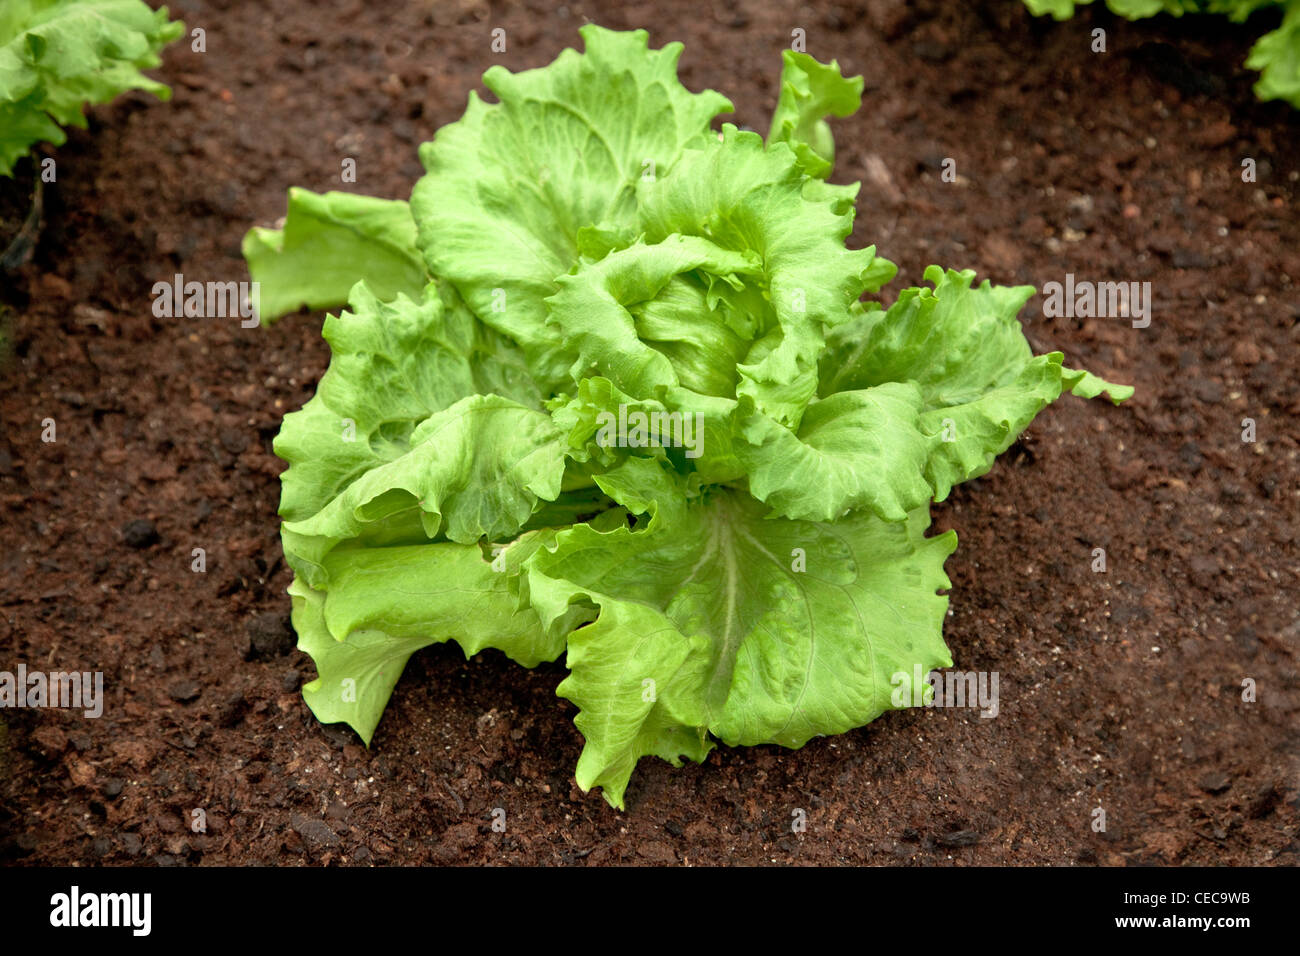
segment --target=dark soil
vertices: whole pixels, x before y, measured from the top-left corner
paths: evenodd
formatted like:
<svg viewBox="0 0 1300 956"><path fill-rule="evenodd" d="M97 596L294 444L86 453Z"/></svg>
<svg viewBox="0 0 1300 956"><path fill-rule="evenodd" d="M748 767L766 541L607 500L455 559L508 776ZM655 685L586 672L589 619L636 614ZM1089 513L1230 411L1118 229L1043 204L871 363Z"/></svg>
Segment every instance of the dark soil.
<svg viewBox="0 0 1300 956"><path fill-rule="evenodd" d="M98 721L54 709L0 711L0 860L24 863L548 863L1297 864L1300 755L1298 478L1300 228L1296 213L1300 111L1253 101L1243 56L1262 28L1193 17L1126 23L1091 8L1070 24L1031 20L1018 2L817 4L792 16L767 3L651 2L605 14L590 4L190 2L173 7L208 34L205 55L176 44L159 74L176 89L170 105L136 94L92 111L91 130L70 132L35 259L2 287L13 312L13 356L0 377L0 668L104 670L107 707ZM903 266L893 290L917 281L928 262L975 269L998 282L1150 280L1156 301L1149 329L1118 319L1044 320L1036 297L1022 317L1034 347L1139 389L1125 407L1067 399L1047 411L991 472L935 508L937 526L959 531L947 638L959 669L1000 672L1001 714L932 709L889 714L864 729L803 747L721 750L697 768L642 761L621 814L571 781L581 742L570 705L554 695L561 665L525 671L494 652L468 662L450 645L415 655L368 751L348 729L317 724L297 693L311 662L292 648L276 515L281 465L270 449L282 416L309 398L328 358L317 315L290 317L267 332L226 320L155 319L149 289L177 272L202 281L246 278L238 246L246 228L282 217L289 185L405 198L419 173L416 145L458 114L486 66L534 67L553 59L587 17L685 42L684 82L732 96L740 123L766 130L783 48L802 26L811 52L868 77L864 110L838 125L838 180L863 179L856 236ZM339 186L341 156L358 158L357 186ZM1087 52L1095 25L1108 29L1109 53ZM509 53L490 53L493 26L508 29ZM1258 183L1242 183L1242 158L1257 159ZM942 158L956 158L958 183L941 181ZM206 549L206 573L191 572L192 548ZM44 418L56 419L57 442L40 441ZM1107 550L1108 573L1092 572L1096 547ZM193 809L206 811L207 833L191 832ZM807 832L791 832L793 810L807 811ZM1257 442L1240 439L1245 417L1257 422ZM1257 682L1257 701L1242 701L1243 678ZM495 807L506 809L506 832L491 829Z"/></svg>
<svg viewBox="0 0 1300 956"><path fill-rule="evenodd" d="M0 270L16 269L29 259L39 229L40 203L40 185L37 181L35 168L29 159L23 159L16 165L11 176L0 178Z"/></svg>
<svg viewBox="0 0 1300 956"><path fill-rule="evenodd" d="M0 179L0 253L2 253L16 231L21 228L30 210L32 197L33 179L32 168L29 161L22 161L14 171L13 176Z"/></svg>

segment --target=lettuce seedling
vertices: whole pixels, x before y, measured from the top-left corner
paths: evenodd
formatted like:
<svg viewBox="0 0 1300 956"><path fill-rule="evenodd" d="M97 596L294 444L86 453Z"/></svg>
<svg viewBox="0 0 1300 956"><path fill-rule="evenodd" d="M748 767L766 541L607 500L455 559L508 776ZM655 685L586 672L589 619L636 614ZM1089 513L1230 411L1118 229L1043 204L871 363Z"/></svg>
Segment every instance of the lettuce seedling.
<svg viewBox="0 0 1300 956"><path fill-rule="evenodd" d="M1281 99L1300 109L1300 0L1106 0L1106 6L1114 13L1131 20L1142 19L1162 13L1180 16L1186 13L1226 14L1232 22L1243 23L1257 10L1279 10L1282 16L1280 26L1262 35L1252 48L1245 63L1246 68L1261 72L1254 86L1255 95L1262 100ZM1076 6L1091 4L1095 0L1023 0L1034 16L1049 14L1059 21L1073 17Z"/></svg>
<svg viewBox="0 0 1300 956"><path fill-rule="evenodd" d="M824 118L857 110L863 82L801 53L785 52L780 95L768 138L711 120L732 107L718 92L689 93L676 78L680 44L649 50L646 34L584 26L585 53L566 50L549 66L516 74L494 66L483 78L496 103L471 94L465 114L419 150L425 170L409 203L291 189L284 230L252 229L243 246L265 317L349 301L322 329L333 356L313 399L285 419L274 448L286 462L280 510L296 632L320 673L303 693L322 722L347 721L368 744L406 660L419 647L455 639L468 656L493 647L527 667L564 656L568 672L557 691L576 704L585 741L575 776L618 808L640 757L702 761L716 744L800 746L813 737L856 729L892 707L893 675L952 665L942 634L955 533L926 537L930 502L988 469L1043 407L1065 391L1120 400L1132 392L1032 352L1015 317L1034 289L975 285L973 273L928 269L925 287L904 290L889 309L869 300L897 271L872 248L847 249L858 185L828 184L834 145Z"/></svg>
<svg viewBox="0 0 1300 956"><path fill-rule="evenodd" d="M185 25L169 21L166 7L154 12L143 0L5 0L0 6L0 175L12 176L14 164L39 142L61 145L67 138L61 126L87 127L83 109L86 103L106 103L128 89L144 89L164 100L171 95L168 87L146 77L139 71L159 66L161 48L181 35Z"/></svg>

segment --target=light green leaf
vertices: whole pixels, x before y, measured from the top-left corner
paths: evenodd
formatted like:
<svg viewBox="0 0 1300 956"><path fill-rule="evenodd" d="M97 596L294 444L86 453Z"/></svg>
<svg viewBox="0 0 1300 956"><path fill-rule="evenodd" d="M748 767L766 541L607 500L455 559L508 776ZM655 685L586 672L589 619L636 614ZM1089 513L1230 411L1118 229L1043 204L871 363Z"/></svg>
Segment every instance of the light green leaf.
<svg viewBox="0 0 1300 956"><path fill-rule="evenodd" d="M554 549L541 549L526 564L531 601L545 621L582 603L600 610L596 621L569 634L566 663L571 672L558 690L581 708L576 722L586 741L576 776L583 789L601 786L608 802L621 808L628 778L639 757L651 754L673 761L704 758L713 735L729 745L773 743L796 748L815 735L840 733L868 722L892 706L893 675L951 665L940 634L947 600L936 592L950 585L941 565L956 544L953 533L926 540L924 509L904 522L887 523L866 515L853 515L831 525L766 518L767 508L742 493L714 490L690 504L649 508L656 515L647 529L597 531L581 526L559 533ZM642 504L672 502L675 497L648 479L640 493ZM643 459L638 468L656 467Z"/></svg>
<svg viewBox="0 0 1300 956"><path fill-rule="evenodd" d="M935 287L905 289L890 309L870 311L831 333L820 367L822 395L892 382L915 382L920 388L923 409L917 424L928 440L929 459L924 470L936 500L945 500L953 485L986 473L996 456L1006 450L1043 407L1058 398L1064 386L1082 396L1092 397L1105 391L1116 403L1132 394L1130 387L1115 385L1084 372L1062 370L1060 352L1034 357L1016 315L1033 292L1032 286L998 287L986 281L973 287L973 271L956 272L931 265L924 275Z"/></svg>
<svg viewBox="0 0 1300 956"><path fill-rule="evenodd" d="M454 639L468 658L486 648L496 648L527 668L557 658L564 648L563 637L548 637L534 611L520 604L515 585L521 563L543 543L554 539L554 531L531 532L485 556L478 546L445 542L408 546L336 550L323 560L328 588L317 591L299 576L289 587L299 648L312 656L319 676L304 687L304 698L322 723L345 721L368 743L409 656L422 647ZM575 627L581 616L573 613L565 619L565 627Z"/></svg>
<svg viewBox="0 0 1300 956"><path fill-rule="evenodd" d="M141 0L7 0L0 10L0 175L11 175L15 162L41 140L59 145L67 139L57 124L85 127L84 103L106 103L128 89L142 89L166 100L170 95L169 87L145 77L140 71L160 65L159 50L185 32L183 22L169 22L167 8L153 10Z"/></svg>
<svg viewBox="0 0 1300 956"><path fill-rule="evenodd" d="M333 350L331 363L311 400L302 410L286 415L274 451L291 465L282 476L281 516L295 522L316 513L361 475L408 452L416 425L464 398L483 392L495 392L528 407L538 407L540 398L517 351L479 323L450 290L430 287L418 301L401 294L392 302L382 302L361 282L351 291L351 311L327 317L321 332Z"/></svg>
<svg viewBox="0 0 1300 956"><path fill-rule="evenodd" d="M927 457L936 440L919 430L920 387L910 383L885 383L876 387L838 393L811 405L804 416L797 434L760 414L749 417L747 430L750 441L738 443L737 454L748 475L750 492L784 517L820 521L834 521L852 509L867 508L885 520L902 521L909 512L928 503L931 491L924 474Z"/></svg>
<svg viewBox="0 0 1300 956"><path fill-rule="evenodd" d="M735 352L745 350L748 343L728 327L725 316L710 312L706 304L706 287L698 281L674 284L670 307L648 305L680 274L698 271L724 280L739 281L738 275L757 273L761 265L755 253L724 250L704 238L671 234L652 246L639 243L557 279L559 291L547 301L551 321L577 354L572 371L574 379L599 374L636 399L651 398L661 389L682 385L682 379L710 386L697 358L722 357L724 370L730 365L733 388ZM694 330L683 320L681 300L700 309ZM671 345L661 351L640 338L648 332L653 344L669 338ZM636 308L642 317L639 323L628 308ZM717 344L719 340L732 343L732 349Z"/></svg>
<svg viewBox="0 0 1300 956"><path fill-rule="evenodd" d="M978 397L955 405L931 409L920 417L919 429L938 440L932 446L926 466L926 475L937 501L945 500L954 485L983 475L990 469L996 457L1008 448L1046 405L1057 399L1062 391L1061 352L1031 357L1008 382L990 388Z"/></svg>
<svg viewBox="0 0 1300 956"><path fill-rule="evenodd" d="M386 302L401 293L417 299L428 281L416 244L416 228L407 203L339 192L317 193L295 187L289 190L288 209L283 230L255 227L244 237L242 249L252 280L260 284L258 310L264 325L303 306L315 311L344 304L355 283L364 280L373 294Z"/></svg>
<svg viewBox="0 0 1300 956"><path fill-rule="evenodd" d="M316 514L283 525L286 556L294 568L317 587L324 556L343 541L398 543L421 531L428 540L442 535L459 543L502 540L516 535L529 520L540 500L552 501L559 495L565 469L564 438L547 413L524 407L496 394L471 395L424 420L409 434L409 451L360 475Z"/></svg>
<svg viewBox="0 0 1300 956"><path fill-rule="evenodd" d="M1069 369L1062 367L1063 386L1075 395L1084 398L1093 398L1105 394L1116 406L1131 397L1134 393L1133 386L1116 385L1086 371Z"/></svg>
<svg viewBox="0 0 1300 956"><path fill-rule="evenodd" d="M851 305L865 292L874 292L897 271L891 263L876 257L874 247L851 251L843 245L852 228L852 213L845 211L839 194L804 189L808 182L793 153L783 144L766 150L759 135L727 125L720 140L686 154L673 175L639 189L642 231L651 246L675 235L702 235L719 248L758 257L763 269L757 279L743 278L745 286L758 281L761 300L748 297L736 303L750 308L751 344L739 371L738 395L749 395L762 412L793 428L817 388L816 367L826 329L849 321ZM715 285L716 295L725 298L729 294Z"/></svg>
<svg viewBox="0 0 1300 956"><path fill-rule="evenodd" d="M843 78L837 63L823 64L806 54L787 49L783 54L783 67L778 104L774 112L767 143L785 142L790 145L807 175L824 179L831 171L834 159L834 140L825 116L845 117L854 114L861 106L862 77Z"/></svg>
<svg viewBox="0 0 1300 956"><path fill-rule="evenodd" d="M922 287L904 290L889 310L867 312L852 323L831 333L821 363L820 395L897 381L912 381L921 386L926 407L944 407L970 400L1013 377L1033 355L1016 315L1035 290L1029 286L1010 287L992 286L988 280L973 288L974 271L960 272L929 266L924 278L935 286L933 290Z"/></svg>
<svg viewBox="0 0 1300 956"><path fill-rule="evenodd" d="M414 189L412 203L425 260L433 274L451 281L480 318L524 346L543 385L562 383L570 360L557 329L545 324L545 299L558 291L557 280L577 264L579 232L604 223L607 234L616 234L635 220L635 185L647 176L667 177L685 149L709 140L711 118L732 108L717 92L690 93L679 83L675 69L682 47L674 42L655 52L648 49L646 31L617 33L589 24L581 29L587 52L566 51L547 67L513 74L498 66L486 71L484 82L500 101L489 105L472 93L463 119L442 128L420 151L427 172Z"/></svg>

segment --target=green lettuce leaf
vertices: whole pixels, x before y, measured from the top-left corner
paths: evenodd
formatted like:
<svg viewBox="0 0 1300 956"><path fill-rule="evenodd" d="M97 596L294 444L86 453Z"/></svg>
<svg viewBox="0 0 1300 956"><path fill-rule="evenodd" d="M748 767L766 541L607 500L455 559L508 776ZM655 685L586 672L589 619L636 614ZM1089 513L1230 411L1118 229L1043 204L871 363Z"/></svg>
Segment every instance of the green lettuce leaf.
<svg viewBox="0 0 1300 956"><path fill-rule="evenodd" d="M924 276L934 287L905 289L889 310L870 310L831 333L821 364L822 395L898 382L914 382L920 389L919 431L928 438L925 473L936 501L944 500L954 485L986 473L998 455L1007 449L1040 411L1069 387L1084 398L1107 393L1115 403L1132 395L1132 387L1114 385L1088 373L1062 369L1060 352L1034 357L1016 315L1035 290L1030 286L997 287L986 281L974 287L975 272L946 270L930 265Z"/></svg>
<svg viewBox="0 0 1300 956"><path fill-rule="evenodd" d="M305 306L313 311L345 304L354 285L362 279L380 300L391 300L401 293L416 299L429 281L415 243L416 229L408 203L337 192L319 194L297 188L289 189L288 208L284 229L253 228L244 238L242 248L252 280L259 284L258 311L264 324Z"/></svg>
<svg viewBox="0 0 1300 956"><path fill-rule="evenodd" d="M447 542L391 547L357 548L333 552L323 561L329 588L317 591L299 576L289 587L299 648L312 657L319 676L304 687L304 697L322 723L347 722L368 745L392 691L410 655L425 646L454 639L468 657L493 647L527 668L557 658L564 649L563 637L549 637L532 609L519 603L517 581L522 562L555 534L551 531L533 531L485 556L478 546ZM568 628L580 622L580 612L564 618Z"/></svg>
<svg viewBox="0 0 1300 956"><path fill-rule="evenodd" d="M752 341L738 370L737 395L748 395L765 414L793 428L817 388L816 363L823 347L825 330L850 320L852 305L865 293L877 291L897 273L895 265L875 255L875 248L848 250L843 243L852 229L853 213L844 207L839 196L806 189L808 181L791 150L780 143L767 150L759 135L725 126L721 140L687 153L674 175L640 187L641 230L649 244L661 243L674 235L702 234L718 247L758 257L763 266L756 295L741 300L734 312L747 315L745 324L732 323ZM710 290L715 296L737 298L723 283L714 282Z"/></svg>
<svg viewBox="0 0 1300 956"><path fill-rule="evenodd" d="M15 163L40 141L60 145L67 140L61 126L86 127L84 104L108 102L129 89L141 89L167 100L171 89L139 72L159 66L161 49L184 33L184 23L169 21L166 7L155 11L139 0L7 0L0 9L0 175L11 175Z"/></svg>
<svg viewBox="0 0 1300 956"><path fill-rule="evenodd" d="M409 436L409 449L401 456L364 472L315 515L283 524L286 555L292 565L315 584L326 554L343 542L398 543L421 533L429 540L442 536L460 543L503 540L518 533L527 524L540 500L553 501L559 496L565 472L564 437L545 412L527 408L497 394L472 395L420 422Z"/></svg>
<svg viewBox="0 0 1300 956"><path fill-rule="evenodd" d="M1247 68L1261 71L1261 77L1254 87L1255 94L1262 100L1281 99L1300 109L1300 0L1288 0L1282 22L1278 28L1262 36L1252 49L1245 64Z"/></svg>
<svg viewBox="0 0 1300 956"><path fill-rule="evenodd" d="M625 786L638 759L651 754L678 765L683 758L701 761L717 739L730 746L772 743L798 748L814 736L845 732L893 707L894 675L952 664L940 633L948 600L936 592L950 586L942 565L955 546L955 533L925 539L928 516L923 508L902 522L885 522L862 513L831 524L767 519L765 507L742 493L718 489L687 502L654 462L640 458L600 482L606 491L632 508L654 514L645 529L575 527L558 533L554 545L538 550L525 566L532 603L547 623L579 604L599 610L594 623L569 633L566 664L570 672L558 691L581 708L576 723L586 739L576 776L584 790L599 785L610 804L622 808Z"/></svg>
<svg viewBox="0 0 1300 956"><path fill-rule="evenodd" d="M909 512L927 505L932 491L925 477L926 461L937 439L921 431L921 391L913 382L891 382L864 389L839 392L810 406L796 433L759 414L751 417L741 426L748 440L737 444L737 454L748 476L749 492L784 517L832 522L850 511L866 509L888 521L904 521Z"/></svg>
<svg viewBox="0 0 1300 956"><path fill-rule="evenodd" d="M326 318L322 332L332 351L331 363L312 398L301 410L287 415L273 447L290 466L282 475L281 517L295 522L316 514L359 477L408 453L416 426L462 400L485 393L497 394L526 407L539 408L540 396L529 377L521 355L475 318L446 286L431 287L416 301L400 293L393 302L381 302L364 282L352 288L351 311Z"/></svg>
<svg viewBox="0 0 1300 956"><path fill-rule="evenodd" d="M844 78L836 61L826 66L805 53L787 50L783 54L783 67L778 104L774 112L767 143L783 142L791 145L806 175L824 179L832 169L834 158L834 140L825 116L847 117L855 113L861 105L862 77Z"/></svg>
<svg viewBox="0 0 1300 956"><path fill-rule="evenodd" d="M645 31L618 33L589 24L581 29L587 52L564 51L550 66L513 75L500 66L488 70L483 81L500 102L488 104L472 93L463 119L444 127L419 152L427 173L416 185L411 200L422 252L432 274L450 281L482 320L519 343L529 356L540 385L563 383L568 363L562 336L546 322L546 298L558 291L557 280L577 264L579 232L592 226L629 227L634 222L637 184L645 178L667 176L685 149L708 141L712 117L732 109L728 100L712 91L692 95L677 80L676 66L682 47L677 42L651 52Z"/></svg>

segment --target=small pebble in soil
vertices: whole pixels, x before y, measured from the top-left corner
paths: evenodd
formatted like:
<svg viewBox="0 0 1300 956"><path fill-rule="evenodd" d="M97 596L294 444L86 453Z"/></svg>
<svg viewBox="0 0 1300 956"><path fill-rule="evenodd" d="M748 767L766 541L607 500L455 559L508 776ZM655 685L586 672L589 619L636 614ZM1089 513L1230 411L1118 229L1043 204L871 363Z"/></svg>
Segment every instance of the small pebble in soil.
<svg viewBox="0 0 1300 956"><path fill-rule="evenodd" d="M130 856L137 856L142 852L143 844L142 838L137 833L120 833L119 838L124 852Z"/></svg>
<svg viewBox="0 0 1300 956"><path fill-rule="evenodd" d="M108 799L115 799L121 794L124 788L124 781L119 778L111 778L105 782L101 790L102 794Z"/></svg>
<svg viewBox="0 0 1300 956"><path fill-rule="evenodd" d="M266 612L255 617L249 624L248 633L251 659L268 660L291 652L296 644L294 634L285 615L277 612Z"/></svg>
<svg viewBox="0 0 1300 956"><path fill-rule="evenodd" d="M143 549L152 546L160 540L159 534L153 522L147 519L134 519L123 526L121 530L125 542L130 548Z"/></svg>
<svg viewBox="0 0 1300 956"><path fill-rule="evenodd" d="M168 694L172 700L182 703L192 702L200 696L201 688L196 681L189 679L181 679L171 684L168 689Z"/></svg>
<svg viewBox="0 0 1300 956"><path fill-rule="evenodd" d="M291 815L291 826L299 835L308 849L315 850L340 846L340 838L330 827L321 820L295 813Z"/></svg>
<svg viewBox="0 0 1300 956"><path fill-rule="evenodd" d="M1178 454L1183 463L1193 474L1198 473L1202 469L1203 463L1203 457L1197 443L1188 441L1181 446Z"/></svg>
<svg viewBox="0 0 1300 956"><path fill-rule="evenodd" d="M323 737L333 745L335 749L341 749L357 739L354 731L343 724L331 724L322 726L320 730Z"/></svg>
<svg viewBox="0 0 1300 956"><path fill-rule="evenodd" d="M236 691L225 699L220 708L217 715L218 725L223 728L231 728L238 725L244 718L248 711L248 704L242 692Z"/></svg>
<svg viewBox="0 0 1300 956"><path fill-rule="evenodd" d="M1220 771L1211 771L1200 778L1197 785L1204 791L1213 794L1222 793L1231 787L1231 781L1228 775Z"/></svg>
<svg viewBox="0 0 1300 956"><path fill-rule="evenodd" d="M942 846L953 847L971 846L977 843L980 835L974 830L957 830L942 835L937 838L937 842Z"/></svg>
<svg viewBox="0 0 1300 956"><path fill-rule="evenodd" d="M299 671L295 669L290 669L282 676L281 686L284 692L291 693L297 691L301 683L301 675Z"/></svg>

